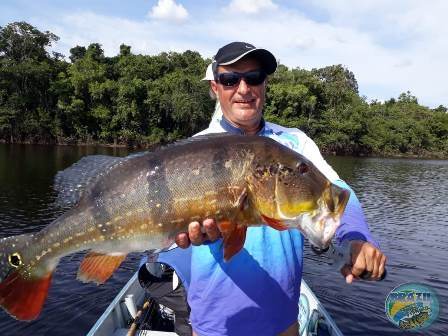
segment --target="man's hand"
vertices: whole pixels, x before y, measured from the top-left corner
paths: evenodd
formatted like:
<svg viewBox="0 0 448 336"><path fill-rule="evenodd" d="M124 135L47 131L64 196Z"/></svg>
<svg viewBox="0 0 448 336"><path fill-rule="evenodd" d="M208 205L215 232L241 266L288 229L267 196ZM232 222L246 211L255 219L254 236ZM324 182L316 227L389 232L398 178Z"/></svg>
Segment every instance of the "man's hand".
<svg viewBox="0 0 448 336"><path fill-rule="evenodd" d="M364 241L355 241L350 242L350 257L351 265L345 265L341 270L342 275L346 278L346 283L351 284L356 277L358 280L362 273L367 273L367 277L363 277L364 280L380 280L385 271L386 257L381 251L371 244Z"/></svg>
<svg viewBox="0 0 448 336"><path fill-rule="evenodd" d="M177 245L182 248L188 248L191 244L196 245L200 245L208 241L212 241L212 242L221 237L221 235L215 221L212 219L206 219L202 222L202 226L199 222L195 221L189 224L188 228L188 232L182 232L177 235L175 240Z"/></svg>

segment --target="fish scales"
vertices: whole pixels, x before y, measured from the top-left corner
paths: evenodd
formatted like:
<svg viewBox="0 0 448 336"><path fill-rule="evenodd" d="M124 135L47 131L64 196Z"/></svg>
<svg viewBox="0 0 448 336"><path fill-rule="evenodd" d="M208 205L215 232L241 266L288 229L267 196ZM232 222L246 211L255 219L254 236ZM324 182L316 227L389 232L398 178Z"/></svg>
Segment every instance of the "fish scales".
<svg viewBox="0 0 448 336"><path fill-rule="evenodd" d="M141 236L141 243L147 245L146 239L153 235L168 232L173 239L175 233L180 231L186 223L213 215L226 204L229 210L233 210L233 206L242 190L242 173L250 157L242 155L252 151L229 153L234 152L234 148L228 148L226 153L221 149L221 143L197 153L179 153L179 150L173 151L162 160L154 157L152 152L121 164L104 179L99 180L77 207L49 226L38 235L40 239L38 246L53 246L62 240L60 246L47 253L46 247L31 253L37 256L50 258L58 253L77 252L89 247L104 252L112 251L128 253L127 238ZM173 241L165 242L154 248L162 248ZM224 160L233 154L235 159ZM116 185L117 178L124 182ZM214 154L218 159L208 159ZM221 210L221 219L226 212ZM120 241L127 242L120 245Z"/></svg>
<svg viewBox="0 0 448 336"><path fill-rule="evenodd" d="M84 158L77 164L58 175L61 193L76 205L38 233L0 239L0 305L16 318L29 320L37 317L45 300L52 274L60 258L71 253L86 250L90 251L83 261L77 275L83 281L105 282L129 252L169 247L178 233L187 230L188 223L211 217L215 219L223 236L224 259L228 260L244 246L246 227L266 224L278 229L298 228L315 244L321 246L329 243L349 196L349 192L332 184L304 157L268 138L260 137L226 135L222 134L191 139L156 151L137 154L121 159L113 158L107 165L107 157L101 156L100 171L95 165L97 158ZM15 302L20 298L33 303L30 307L23 307ZM77 184L77 176L81 171L83 176ZM64 180L76 184L64 186ZM77 195L70 195L70 190L75 190Z"/></svg>

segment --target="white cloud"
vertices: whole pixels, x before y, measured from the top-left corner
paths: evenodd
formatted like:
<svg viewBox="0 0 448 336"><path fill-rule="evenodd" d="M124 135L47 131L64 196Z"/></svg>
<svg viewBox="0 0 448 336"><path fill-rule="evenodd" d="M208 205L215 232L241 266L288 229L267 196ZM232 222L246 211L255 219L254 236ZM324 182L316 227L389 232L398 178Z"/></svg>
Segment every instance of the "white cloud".
<svg viewBox="0 0 448 336"><path fill-rule="evenodd" d="M150 10L149 16L156 19L172 21L177 22L182 22L188 19L189 14L185 8L182 4L178 4L173 0L158 0L158 3Z"/></svg>
<svg viewBox="0 0 448 336"><path fill-rule="evenodd" d="M273 10L277 8L277 5L270 0L232 0L228 7L229 10L233 12L240 13L251 14L255 14L265 10Z"/></svg>

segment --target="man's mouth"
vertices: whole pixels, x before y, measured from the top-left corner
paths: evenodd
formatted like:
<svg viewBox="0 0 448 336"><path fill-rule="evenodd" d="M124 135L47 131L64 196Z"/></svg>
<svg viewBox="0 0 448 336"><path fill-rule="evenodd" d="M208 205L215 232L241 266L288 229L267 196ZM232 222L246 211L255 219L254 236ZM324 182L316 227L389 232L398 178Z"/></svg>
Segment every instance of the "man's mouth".
<svg viewBox="0 0 448 336"><path fill-rule="evenodd" d="M240 100L235 100L235 103L240 104L251 104L256 100L254 99L238 99Z"/></svg>

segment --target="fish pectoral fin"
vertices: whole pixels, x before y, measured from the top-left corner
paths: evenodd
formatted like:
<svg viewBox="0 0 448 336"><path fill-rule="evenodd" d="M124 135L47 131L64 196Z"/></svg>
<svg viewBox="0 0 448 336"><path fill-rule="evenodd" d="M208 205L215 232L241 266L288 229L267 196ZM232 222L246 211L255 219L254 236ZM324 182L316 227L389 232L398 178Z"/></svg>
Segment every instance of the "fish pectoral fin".
<svg viewBox="0 0 448 336"><path fill-rule="evenodd" d="M223 248L224 260L228 261L242 249L245 243L247 227L243 225L239 226L237 224L230 221L222 221L217 224L220 230L223 237Z"/></svg>
<svg viewBox="0 0 448 336"><path fill-rule="evenodd" d="M17 271L15 271L8 276L4 281L0 283L0 305L10 314L17 319L27 321L36 319L41 311L48 294L52 276L51 272L45 276L39 278L25 277Z"/></svg>
<svg viewBox="0 0 448 336"><path fill-rule="evenodd" d="M279 220L262 215L261 214L262 219L271 227L277 230L281 231L286 230L289 228L286 224Z"/></svg>
<svg viewBox="0 0 448 336"><path fill-rule="evenodd" d="M114 272L120 265L125 258L126 258L126 254L105 254L93 252L89 252L85 257L82 262L78 270L77 278L83 282L94 282L98 284L103 284L106 280L110 278Z"/></svg>
<svg viewBox="0 0 448 336"><path fill-rule="evenodd" d="M241 192L241 193L238 197L234 205L235 207L236 208L243 211L248 207L248 195L247 188L244 188Z"/></svg>

